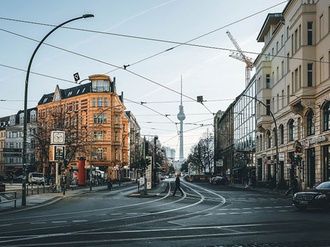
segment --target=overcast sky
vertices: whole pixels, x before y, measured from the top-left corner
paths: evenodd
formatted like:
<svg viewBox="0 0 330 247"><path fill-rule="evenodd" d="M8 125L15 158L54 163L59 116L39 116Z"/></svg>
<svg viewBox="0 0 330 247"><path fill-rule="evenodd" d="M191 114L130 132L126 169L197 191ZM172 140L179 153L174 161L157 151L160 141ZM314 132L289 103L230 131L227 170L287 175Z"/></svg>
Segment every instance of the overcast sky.
<svg viewBox="0 0 330 247"><path fill-rule="evenodd" d="M262 48L264 43L257 43L256 39L268 13L281 13L288 1L278 0L141 0L59 0L55 1L35 0L1 0L0 17L0 35L1 39L0 54L0 117L8 116L16 113L24 108L24 83L29 60L38 43L53 27L73 18L86 14L94 14L95 18L81 19L65 25L74 29L61 28L52 33L38 51L32 64L29 84L28 107L35 107L43 95L53 92L57 84L62 89L76 86L72 75L78 71L82 80L93 74L106 74L116 79L118 95L123 92L126 106L136 117L141 127L141 134L147 137L157 135L162 145L176 149L176 159L179 157L178 115L180 100L180 85L182 80L184 110L186 117L184 124L184 156L187 157L192 146L207 133L213 133L213 114L220 110L225 110L244 89L245 83L245 64L230 57L230 50L236 50L226 33L228 29L248 57L255 58ZM196 102L197 96L203 96L204 106ZM129 65L126 71L122 69L123 65Z"/></svg>

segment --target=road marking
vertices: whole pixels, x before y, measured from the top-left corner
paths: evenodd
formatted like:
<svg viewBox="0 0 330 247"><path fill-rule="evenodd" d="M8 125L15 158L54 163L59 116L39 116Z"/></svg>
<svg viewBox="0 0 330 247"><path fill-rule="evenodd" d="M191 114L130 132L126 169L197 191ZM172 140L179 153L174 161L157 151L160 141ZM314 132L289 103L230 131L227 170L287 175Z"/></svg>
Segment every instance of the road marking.
<svg viewBox="0 0 330 247"><path fill-rule="evenodd" d="M88 222L88 220L74 220L71 222L76 223Z"/></svg>

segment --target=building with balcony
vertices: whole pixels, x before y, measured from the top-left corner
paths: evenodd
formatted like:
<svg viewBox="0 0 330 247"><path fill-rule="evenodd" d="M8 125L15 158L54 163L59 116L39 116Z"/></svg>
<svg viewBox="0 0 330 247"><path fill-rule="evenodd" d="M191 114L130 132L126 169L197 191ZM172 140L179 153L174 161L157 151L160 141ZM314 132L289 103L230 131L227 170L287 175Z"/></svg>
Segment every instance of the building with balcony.
<svg viewBox="0 0 330 247"><path fill-rule="evenodd" d="M85 164L85 169L97 169L106 173L108 177L115 179L122 178L126 174L125 170L129 168L129 164L130 160L129 155L129 121L125 113L125 109L123 98L123 94L117 95L115 81L106 75L91 75L89 78L90 82L66 89L61 89L57 86L53 92L48 94L43 95L38 104L38 144L39 142L38 158L42 163L44 174L49 175L54 174L54 162L62 163L61 169L67 169L72 171L77 169L78 160L83 160ZM57 160L52 157L51 152L54 147L50 142L50 137L51 131L65 131L65 152L63 160Z"/></svg>
<svg viewBox="0 0 330 247"><path fill-rule="evenodd" d="M256 73L256 97L267 105L267 108L257 105L256 110L256 161L261 180L269 180L275 177L276 181L286 184L296 176L303 188L311 188L318 182L330 179L330 107L330 54L329 50L330 38L330 5L329 1L313 0L290 0L282 12L269 14L264 22L257 38L257 42L263 42L264 46L261 53L255 61ZM272 119L270 112L275 116L277 127ZM278 147L279 157L276 157L276 146ZM276 134L279 138L276 144Z"/></svg>

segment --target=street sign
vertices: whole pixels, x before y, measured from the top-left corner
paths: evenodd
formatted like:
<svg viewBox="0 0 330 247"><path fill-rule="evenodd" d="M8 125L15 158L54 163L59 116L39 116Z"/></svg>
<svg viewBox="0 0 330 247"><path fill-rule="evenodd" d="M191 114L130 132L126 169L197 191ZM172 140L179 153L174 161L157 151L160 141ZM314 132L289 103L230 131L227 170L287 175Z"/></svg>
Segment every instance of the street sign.
<svg viewBox="0 0 330 247"><path fill-rule="evenodd" d="M78 72L73 75L75 82L79 81L80 79L79 73Z"/></svg>
<svg viewBox="0 0 330 247"><path fill-rule="evenodd" d="M283 153L279 153L279 161L285 161L285 154Z"/></svg>

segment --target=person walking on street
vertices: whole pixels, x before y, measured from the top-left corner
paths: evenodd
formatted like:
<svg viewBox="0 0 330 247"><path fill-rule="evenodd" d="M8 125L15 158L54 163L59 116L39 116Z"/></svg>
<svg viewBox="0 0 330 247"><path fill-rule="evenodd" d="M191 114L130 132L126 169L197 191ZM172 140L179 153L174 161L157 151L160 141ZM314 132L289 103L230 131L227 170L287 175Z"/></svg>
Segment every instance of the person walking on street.
<svg viewBox="0 0 330 247"><path fill-rule="evenodd" d="M175 196L177 190L180 190L182 196L184 196L184 194L180 186L180 181L179 174L176 174L175 184L175 188L174 191L173 196Z"/></svg>
<svg viewBox="0 0 330 247"><path fill-rule="evenodd" d="M10 173L9 178L10 185L14 184L13 183L13 178L14 180L13 173Z"/></svg>

